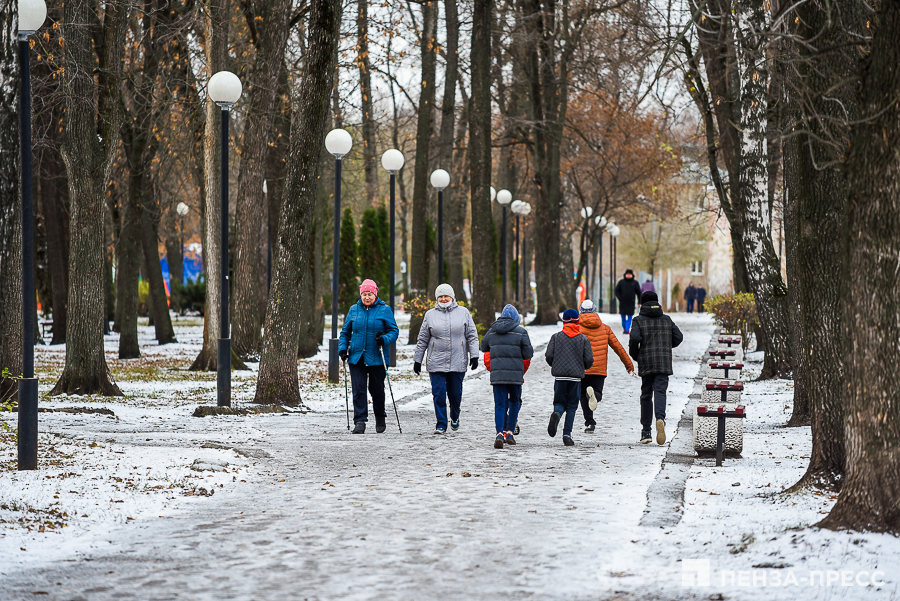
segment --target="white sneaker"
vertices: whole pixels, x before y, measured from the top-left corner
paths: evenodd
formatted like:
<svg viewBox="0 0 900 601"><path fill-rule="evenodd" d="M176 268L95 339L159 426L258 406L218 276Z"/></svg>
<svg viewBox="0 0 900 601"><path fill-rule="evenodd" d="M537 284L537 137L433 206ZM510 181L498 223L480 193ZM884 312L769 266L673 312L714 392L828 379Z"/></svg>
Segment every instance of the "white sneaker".
<svg viewBox="0 0 900 601"><path fill-rule="evenodd" d="M586 388L586 392L589 402L589 407L591 411L597 411L598 403L593 387L589 386Z"/></svg>

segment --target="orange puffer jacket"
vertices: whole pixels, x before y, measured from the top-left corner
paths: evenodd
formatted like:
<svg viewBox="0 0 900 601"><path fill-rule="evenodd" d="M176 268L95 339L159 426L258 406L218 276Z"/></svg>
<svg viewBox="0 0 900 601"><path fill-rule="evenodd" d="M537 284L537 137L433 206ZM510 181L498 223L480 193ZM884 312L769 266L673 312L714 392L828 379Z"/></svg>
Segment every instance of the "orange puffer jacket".
<svg viewBox="0 0 900 601"><path fill-rule="evenodd" d="M634 367L632 362L627 353L609 326L603 323L597 313L585 313L580 315L581 332L590 342L594 358L594 362L591 368L586 370L586 374L607 376L608 347L611 347L621 360L627 371L633 371Z"/></svg>

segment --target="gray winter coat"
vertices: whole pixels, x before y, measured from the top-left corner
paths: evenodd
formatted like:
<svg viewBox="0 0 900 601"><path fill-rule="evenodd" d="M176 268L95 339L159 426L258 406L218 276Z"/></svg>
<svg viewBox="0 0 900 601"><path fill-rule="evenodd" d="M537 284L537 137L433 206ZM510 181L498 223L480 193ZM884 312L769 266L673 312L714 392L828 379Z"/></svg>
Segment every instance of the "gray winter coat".
<svg viewBox="0 0 900 601"><path fill-rule="evenodd" d="M482 338L481 347L482 352L490 353L490 366L491 376L490 381L492 385L504 384L523 385L525 367L524 362L533 359L533 348L526 330L518 325L518 321L508 317L502 317L493 323L486 335Z"/></svg>
<svg viewBox="0 0 900 601"><path fill-rule="evenodd" d="M479 352L477 331L469 310L459 306L455 301L446 309L437 306L426 313L418 336L414 362L422 363L427 349L428 353L426 368L428 372L464 372L468 369L470 357L478 357Z"/></svg>

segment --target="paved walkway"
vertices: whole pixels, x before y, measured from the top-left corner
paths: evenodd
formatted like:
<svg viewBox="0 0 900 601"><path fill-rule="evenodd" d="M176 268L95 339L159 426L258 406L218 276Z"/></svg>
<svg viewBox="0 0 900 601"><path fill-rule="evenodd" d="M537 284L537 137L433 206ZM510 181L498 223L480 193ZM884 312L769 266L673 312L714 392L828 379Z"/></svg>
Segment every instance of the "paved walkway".
<svg viewBox="0 0 900 601"><path fill-rule="evenodd" d="M442 437L432 435L433 413L414 400L400 409L404 433L399 434L390 414L388 433L351 436L346 432L344 413L265 417L254 421L264 435L243 445L271 453L255 486L244 486L193 504L177 516L126 526L109 537L110 545L97 553L12 574L0 584L0 599L32 599L36 590L49 593L36 598L63 599L425 599L526 598L543 599L622 598L598 582L610 580L605 564L647 530L638 525L647 503L647 491L657 474L668 446L638 445L638 381L628 378L615 355L610 358L610 372L594 435L584 433L579 409L574 449L545 434L552 398L552 378L541 354L526 377L519 446L493 450L493 400L486 378L466 380L461 430ZM674 429L691 389L713 328L698 323L684 327L686 342L676 353L676 374L670 382L670 431ZM187 444L214 439L225 431L217 426L216 431Z"/></svg>

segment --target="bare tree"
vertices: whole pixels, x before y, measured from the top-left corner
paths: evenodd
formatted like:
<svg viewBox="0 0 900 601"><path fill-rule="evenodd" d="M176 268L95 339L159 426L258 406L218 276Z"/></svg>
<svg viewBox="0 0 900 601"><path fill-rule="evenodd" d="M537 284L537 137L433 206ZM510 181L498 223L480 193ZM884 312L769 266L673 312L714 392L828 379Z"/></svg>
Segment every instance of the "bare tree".
<svg viewBox="0 0 900 601"><path fill-rule="evenodd" d="M131 6L130 0L106 2L99 44L95 44L90 26L96 16L94 3L87 0L74 0L66 3L64 11L66 112L62 151L68 177L71 205L68 309L70 318L67 330L65 367L51 394L87 394L122 395L121 390L111 381L103 346L105 243L104 222L104 200L113 160L120 141L120 130L123 118L118 87L122 77L122 54ZM95 66L99 75L95 83L94 74Z"/></svg>
<svg viewBox="0 0 900 601"><path fill-rule="evenodd" d="M308 250L318 190L317 183L321 162L321 148L325 133L330 96L333 86L341 13L341 0L311 0L308 27L309 46L304 60L305 74L298 92L296 108L291 127L291 150L286 183L282 198L278 237L279 243L266 317L260 370L254 402L262 404L279 404L295 406L301 403L297 366L297 352L300 333L300 304L305 301L301 293L307 269L302 268L309 259Z"/></svg>

